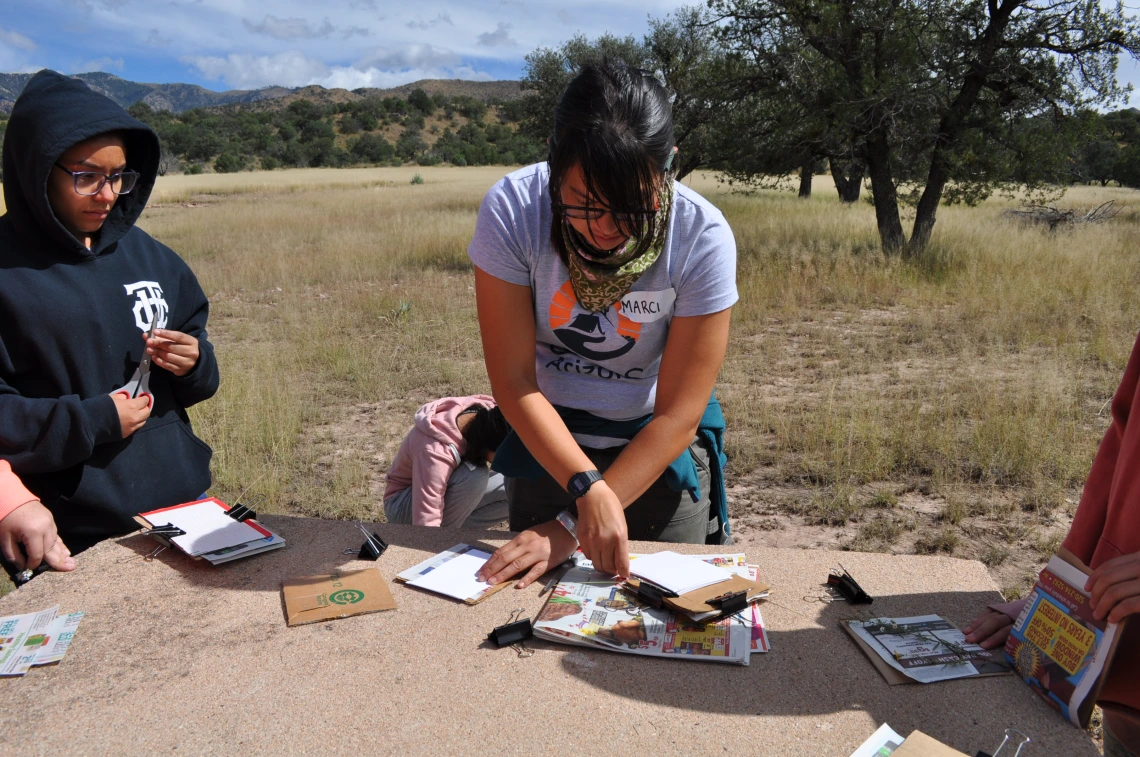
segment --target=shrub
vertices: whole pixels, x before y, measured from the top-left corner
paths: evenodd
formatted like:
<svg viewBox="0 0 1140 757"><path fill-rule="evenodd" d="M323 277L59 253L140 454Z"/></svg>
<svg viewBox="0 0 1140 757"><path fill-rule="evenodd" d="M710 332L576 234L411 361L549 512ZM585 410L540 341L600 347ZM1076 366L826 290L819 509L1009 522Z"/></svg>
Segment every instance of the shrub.
<svg viewBox="0 0 1140 757"><path fill-rule="evenodd" d="M416 173L412 178L410 182L413 185L420 185L424 184L424 180L420 174Z"/></svg>

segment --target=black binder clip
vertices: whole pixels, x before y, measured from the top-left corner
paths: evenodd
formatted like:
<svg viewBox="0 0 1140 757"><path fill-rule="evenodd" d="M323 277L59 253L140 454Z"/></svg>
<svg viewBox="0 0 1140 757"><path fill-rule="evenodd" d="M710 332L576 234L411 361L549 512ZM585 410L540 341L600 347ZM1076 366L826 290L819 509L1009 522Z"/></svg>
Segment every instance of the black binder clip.
<svg viewBox="0 0 1140 757"><path fill-rule="evenodd" d="M639 601L655 609L661 609L665 598L673 598L678 596L676 593L653 585L644 580L640 580L636 594Z"/></svg>
<svg viewBox="0 0 1140 757"><path fill-rule="evenodd" d="M171 538L186 535L185 531L169 523L161 526L154 526L146 532L147 535L159 537Z"/></svg>
<svg viewBox="0 0 1140 757"><path fill-rule="evenodd" d="M375 561L385 552L389 545L380 537L376 533L367 531L363 526L358 524L360 529L365 537L365 541L362 545L359 551L359 558Z"/></svg>
<svg viewBox="0 0 1140 757"><path fill-rule="evenodd" d="M530 618L519 619L520 615L524 612L524 608L518 608L512 612L506 624L494 628L492 632L488 634L488 639L494 642L498 648L509 646L513 647L518 653L520 657L530 657L534 652L526 647L521 643L533 636L533 627Z"/></svg>
<svg viewBox="0 0 1140 757"><path fill-rule="evenodd" d="M748 589L735 592L731 592L706 600L706 604L718 608L722 615L733 615L742 611L748 606Z"/></svg>
<svg viewBox="0 0 1140 757"><path fill-rule="evenodd" d="M247 506L239 503L230 508L227 512L227 515L239 522L243 522L249 519L256 518L256 512L255 512Z"/></svg>
<svg viewBox="0 0 1140 757"><path fill-rule="evenodd" d="M837 591L846 600L852 604L873 604L873 598L867 594L846 569L840 564L841 573L833 569L827 577L827 585Z"/></svg>

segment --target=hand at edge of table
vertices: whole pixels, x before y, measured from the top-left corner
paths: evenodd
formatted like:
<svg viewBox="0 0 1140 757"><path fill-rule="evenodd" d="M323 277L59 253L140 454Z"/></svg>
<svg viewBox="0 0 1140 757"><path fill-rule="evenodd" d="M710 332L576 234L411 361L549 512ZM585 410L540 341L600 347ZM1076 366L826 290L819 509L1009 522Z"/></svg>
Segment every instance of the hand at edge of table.
<svg viewBox="0 0 1140 757"><path fill-rule="evenodd" d="M972 643L976 643L984 649L992 649L1004 645L1012 628L1013 620L1006 614L992 609L988 609L963 629L966 641Z"/></svg>

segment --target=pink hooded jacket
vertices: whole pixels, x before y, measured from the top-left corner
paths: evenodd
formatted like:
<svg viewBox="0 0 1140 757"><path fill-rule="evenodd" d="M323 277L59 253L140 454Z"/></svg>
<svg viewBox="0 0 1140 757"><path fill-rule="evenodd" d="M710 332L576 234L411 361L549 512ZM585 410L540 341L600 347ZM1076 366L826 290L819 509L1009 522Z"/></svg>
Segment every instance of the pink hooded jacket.
<svg viewBox="0 0 1140 757"><path fill-rule="evenodd" d="M494 398L485 394L465 397L447 397L425 404L416 413L414 426L405 437L388 472L384 500L412 486L413 491L412 524L424 526L441 526L448 479L459 464L466 451L465 442L457 427L456 419L461 412L473 406L491 408L495 407Z"/></svg>

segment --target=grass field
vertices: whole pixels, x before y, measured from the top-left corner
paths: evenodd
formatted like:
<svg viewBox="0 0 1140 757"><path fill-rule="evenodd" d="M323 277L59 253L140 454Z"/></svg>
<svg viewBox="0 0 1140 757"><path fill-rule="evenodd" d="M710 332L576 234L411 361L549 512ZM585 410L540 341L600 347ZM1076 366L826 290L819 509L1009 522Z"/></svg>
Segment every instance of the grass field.
<svg viewBox="0 0 1140 757"><path fill-rule="evenodd" d="M1135 289L1140 277L1140 194L1125 189L1071 189L1059 204L1081 207L1116 198L1124 209L1112 222L1054 233L1018 225L1000 216L1013 202L994 199L977 208L941 208L931 253L917 262L882 257L870 204L841 207L828 180L818 176L812 200L799 201L792 192L732 194L710 175L695 175L690 183L725 211L738 239L740 297L719 390L727 415L731 508L738 533L748 541L774 545L949 554L984 559L1009 594L1018 593L1065 531L1108 415L1108 405L1140 323ZM488 391L475 317L472 270L465 253L482 195L506 169L415 169L303 170L162 178L141 225L191 263L212 301L211 330L224 373L220 395L192 411L198 433L215 448L215 492L231 499L247 489L265 511L380 520L384 472L418 405L437 396Z"/></svg>

